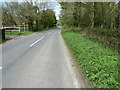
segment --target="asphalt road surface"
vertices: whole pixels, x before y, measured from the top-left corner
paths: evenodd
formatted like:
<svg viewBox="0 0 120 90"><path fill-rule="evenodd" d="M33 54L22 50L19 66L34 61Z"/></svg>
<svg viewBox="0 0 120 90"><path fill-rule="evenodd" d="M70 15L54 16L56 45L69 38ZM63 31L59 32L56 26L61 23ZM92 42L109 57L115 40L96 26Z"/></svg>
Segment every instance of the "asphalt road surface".
<svg viewBox="0 0 120 90"><path fill-rule="evenodd" d="M2 68L3 66L2 73L2 87L5 88L76 88L77 86L75 79L75 77L73 77L71 69L69 68L70 66L68 62L68 57L66 54L63 42L61 38L60 32L61 32L59 28L55 29L37 33L34 34L21 37L19 39L15 40L8 41L7 43L3 44L3 48L2 55L3 53L2 64Z"/></svg>

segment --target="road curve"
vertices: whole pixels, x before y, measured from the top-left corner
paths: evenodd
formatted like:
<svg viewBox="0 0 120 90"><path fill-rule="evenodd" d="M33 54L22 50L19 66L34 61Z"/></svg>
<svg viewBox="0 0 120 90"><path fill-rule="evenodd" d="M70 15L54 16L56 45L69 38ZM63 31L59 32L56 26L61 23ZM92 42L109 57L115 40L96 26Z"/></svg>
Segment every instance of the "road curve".
<svg viewBox="0 0 120 90"><path fill-rule="evenodd" d="M52 30L50 30L31 35L25 36L16 40L12 40L4 44L3 43L2 49L3 47L2 55L3 53L2 66L3 66L2 73L2 87L5 88L76 88L75 82L71 73L71 71L69 68L68 62L65 60L68 60L68 56L65 54L64 45L61 39L60 32L61 32L59 28Z"/></svg>

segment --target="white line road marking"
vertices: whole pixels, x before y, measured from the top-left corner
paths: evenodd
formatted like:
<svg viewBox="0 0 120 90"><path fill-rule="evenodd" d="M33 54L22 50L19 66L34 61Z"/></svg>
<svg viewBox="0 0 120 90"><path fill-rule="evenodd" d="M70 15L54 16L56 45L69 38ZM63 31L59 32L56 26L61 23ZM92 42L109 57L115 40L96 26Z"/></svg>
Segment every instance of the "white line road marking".
<svg viewBox="0 0 120 90"><path fill-rule="evenodd" d="M3 68L1 67L0 67L1 70Z"/></svg>
<svg viewBox="0 0 120 90"><path fill-rule="evenodd" d="M61 34L61 31L58 33Z"/></svg>
<svg viewBox="0 0 120 90"><path fill-rule="evenodd" d="M45 37L44 35L43 37L39 39L30 45L29 47L32 47L33 46Z"/></svg>
<svg viewBox="0 0 120 90"><path fill-rule="evenodd" d="M77 80L75 74L71 65L70 59L72 58L69 56L69 52L68 52L63 40L61 36L60 35L62 43L64 48L64 52L66 56L67 55L66 59L65 59L67 63L68 68L70 72L70 74L73 80L74 87L76 88L80 88ZM67 54L66 55L66 53L67 53Z"/></svg>

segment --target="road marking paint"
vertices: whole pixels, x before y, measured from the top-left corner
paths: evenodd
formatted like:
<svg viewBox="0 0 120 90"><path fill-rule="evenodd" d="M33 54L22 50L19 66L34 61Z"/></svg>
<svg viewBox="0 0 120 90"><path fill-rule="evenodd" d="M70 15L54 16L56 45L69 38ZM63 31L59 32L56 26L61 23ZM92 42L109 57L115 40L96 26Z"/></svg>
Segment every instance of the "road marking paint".
<svg viewBox="0 0 120 90"><path fill-rule="evenodd" d="M70 74L72 78L73 82L75 88L80 88L76 77L74 72L70 61L68 61L72 58L69 56L69 52L67 51L67 47L65 45L63 40L61 36L59 37L61 37L61 41L64 48L64 52L66 56L67 55L65 60L67 64ZM67 54L66 55L66 53L67 53Z"/></svg>
<svg viewBox="0 0 120 90"><path fill-rule="evenodd" d="M1 70L3 68L1 67L0 67Z"/></svg>
<svg viewBox="0 0 120 90"><path fill-rule="evenodd" d="M61 34L61 31L58 33Z"/></svg>
<svg viewBox="0 0 120 90"><path fill-rule="evenodd" d="M46 36L43 36L43 37L39 39L30 45L29 47L32 47L33 46L44 38Z"/></svg>
<svg viewBox="0 0 120 90"><path fill-rule="evenodd" d="M71 76L73 80L73 83L75 88L79 88L79 85L75 75L70 62L69 60L70 60L69 56L67 57L68 59L66 59L67 65L70 72Z"/></svg>

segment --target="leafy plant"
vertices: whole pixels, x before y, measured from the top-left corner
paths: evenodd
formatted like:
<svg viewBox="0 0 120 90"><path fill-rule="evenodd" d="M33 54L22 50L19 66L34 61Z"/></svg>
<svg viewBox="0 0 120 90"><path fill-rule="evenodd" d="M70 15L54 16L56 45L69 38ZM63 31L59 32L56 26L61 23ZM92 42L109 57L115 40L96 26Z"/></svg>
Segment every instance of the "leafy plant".
<svg viewBox="0 0 120 90"><path fill-rule="evenodd" d="M120 87L118 80L118 56L120 56L117 52L105 47L103 47L105 46L101 43L94 42L87 38L81 34L78 34L68 30L62 30L62 35L68 46L71 50L76 58L76 60L79 64L81 68L85 71L87 77L91 83L92 83L93 87L102 88L116 88Z"/></svg>

